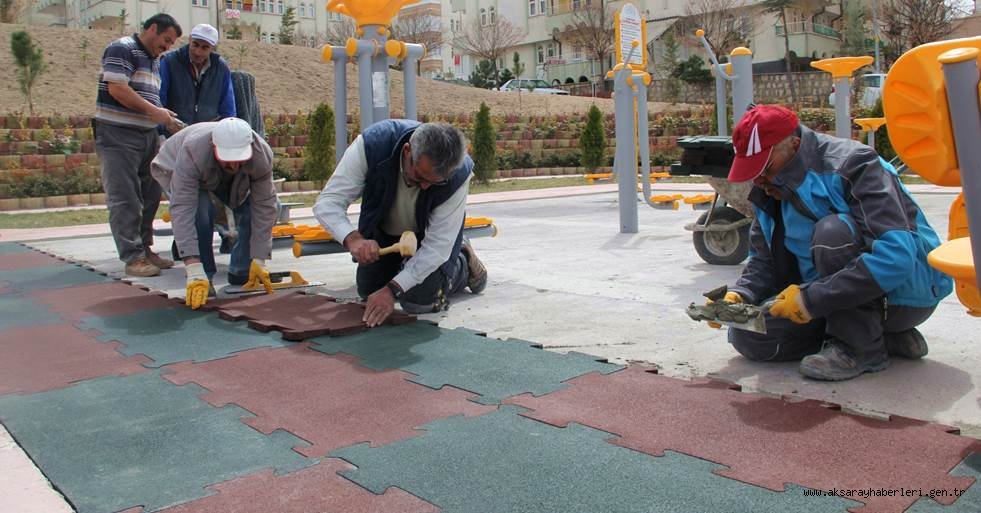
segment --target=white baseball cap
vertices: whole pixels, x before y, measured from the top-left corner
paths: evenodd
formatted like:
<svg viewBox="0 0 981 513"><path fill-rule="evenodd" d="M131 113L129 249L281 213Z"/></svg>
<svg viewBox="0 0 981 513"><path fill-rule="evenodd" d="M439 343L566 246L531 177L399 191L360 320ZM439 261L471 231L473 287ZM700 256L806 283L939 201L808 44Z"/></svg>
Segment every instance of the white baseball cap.
<svg viewBox="0 0 981 513"><path fill-rule="evenodd" d="M190 37L193 39L198 39L206 42L213 46L217 45L219 38L219 33L217 29L209 24L198 24L192 28Z"/></svg>
<svg viewBox="0 0 981 513"><path fill-rule="evenodd" d="M217 159L228 162L239 162L251 159L252 153L253 132L249 124L241 119L232 117L223 119L217 123L212 133L212 141L214 145Z"/></svg>

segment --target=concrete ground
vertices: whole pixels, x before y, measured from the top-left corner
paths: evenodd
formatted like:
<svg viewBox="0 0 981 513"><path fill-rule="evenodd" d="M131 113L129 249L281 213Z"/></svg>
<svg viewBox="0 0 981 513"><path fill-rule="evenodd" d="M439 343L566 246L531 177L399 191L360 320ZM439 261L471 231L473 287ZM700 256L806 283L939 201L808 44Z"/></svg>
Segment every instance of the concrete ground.
<svg viewBox="0 0 981 513"><path fill-rule="evenodd" d="M887 371L840 383L825 383L802 379L795 363L755 363L743 359L726 342L725 333L691 321L683 311L689 303L703 301L702 292L735 281L742 266L715 266L704 263L694 252L691 235L682 228L700 214L686 208L676 211L656 210L639 205L640 233L618 234L618 207L612 185L472 196L468 215L493 217L500 230L499 237L476 239L474 245L489 270L490 283L483 295L457 297L449 311L425 316L449 328L464 326L501 338L519 338L539 343L551 350L585 352L619 362L650 362L659 366L663 374L682 377L710 376L738 382L747 389L768 394L830 401L871 415L899 415L959 426L965 434L981 436L981 401L976 384L981 383L981 351L974 345L978 319L968 316L953 295L943 301L934 315L921 328L930 345L930 354L922 361L895 360ZM298 270L307 280L324 282L321 293L353 299L355 266L345 254L294 258L287 248L275 250L270 270ZM33 247L90 263L117 276L123 271L108 234L29 242ZM948 208L955 197L929 186L912 186L917 200L942 238L946 233ZM184 274L180 266L154 278L138 280L148 286L183 296ZM658 191L707 189L704 185L658 184ZM170 237L157 237L156 250L166 252L172 243ZM298 217L310 214L308 209L296 212L294 221L315 223ZM227 255L219 255L219 263L227 263ZM572 193L583 195L554 197Z"/></svg>

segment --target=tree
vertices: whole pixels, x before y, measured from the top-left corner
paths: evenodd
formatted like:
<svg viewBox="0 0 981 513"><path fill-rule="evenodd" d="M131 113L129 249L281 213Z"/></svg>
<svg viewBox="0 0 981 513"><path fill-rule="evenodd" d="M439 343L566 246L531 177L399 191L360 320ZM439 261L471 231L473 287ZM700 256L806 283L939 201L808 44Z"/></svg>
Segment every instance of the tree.
<svg viewBox="0 0 981 513"><path fill-rule="evenodd" d="M289 45L294 44L295 28L298 23L298 21L295 16L295 7L291 6L285 8L284 14L282 16L278 39L280 44Z"/></svg>
<svg viewBox="0 0 981 513"><path fill-rule="evenodd" d="M126 8L122 8L119 13L120 27L120 35L125 34L127 27L127 22L129 14Z"/></svg>
<svg viewBox="0 0 981 513"><path fill-rule="evenodd" d="M499 72L496 87L500 87L510 80L515 78L511 70L507 68L505 68Z"/></svg>
<svg viewBox="0 0 981 513"><path fill-rule="evenodd" d="M785 50L785 60L786 74L791 96L792 103L797 103L797 98L794 77L792 72L791 57L789 46L789 28L787 23L786 8L794 4L795 0L763 0L761 3L764 12L768 13L779 14L783 31L783 35Z"/></svg>
<svg viewBox="0 0 981 513"><path fill-rule="evenodd" d="M443 26L439 17L428 12L418 11L399 15L392 24L390 39L395 39L403 42L424 45L428 53L435 52L440 49L443 43Z"/></svg>
<svg viewBox="0 0 981 513"><path fill-rule="evenodd" d="M19 31L13 33L11 37L11 49L17 69L17 80L21 90L28 102L29 112L33 115L35 111L32 92L33 88L41 74L45 71L46 67L42 50L36 46L27 32Z"/></svg>
<svg viewBox="0 0 981 513"><path fill-rule="evenodd" d="M588 111L586 124L581 134L580 139L581 162L590 172L594 172L605 163L606 136L603 125L603 118L601 112L594 103Z"/></svg>
<svg viewBox="0 0 981 513"><path fill-rule="evenodd" d="M333 140L334 130L334 113L328 105L320 103L308 117L309 135L304 151L304 177L308 180L320 181L328 179L333 172L335 151Z"/></svg>
<svg viewBox="0 0 981 513"><path fill-rule="evenodd" d="M685 16L681 24L685 33L691 33L697 29L705 30L706 37L712 50L721 61L734 47L746 46L753 34L752 23L738 17L739 11L746 7L746 2L742 0L694 0L687 3L685 9Z"/></svg>
<svg viewBox="0 0 981 513"><path fill-rule="evenodd" d="M844 0L843 5L843 19L842 35L843 41L841 49L842 54L849 56L859 56L868 54L868 50L865 43L866 39L866 33L865 24L867 13L862 1L860 0Z"/></svg>
<svg viewBox="0 0 981 513"><path fill-rule="evenodd" d="M230 40L242 40L242 32L240 28L239 28L237 24L233 24L226 30L225 37Z"/></svg>
<svg viewBox="0 0 981 513"><path fill-rule="evenodd" d="M476 116L473 137L473 144L474 176L478 183L486 184L493 176L497 168L496 151L496 135L490 119L490 110L483 101Z"/></svg>
<svg viewBox="0 0 981 513"><path fill-rule="evenodd" d="M570 22L562 33L562 38L577 46L582 47L585 53L599 62L599 75L601 83L606 87L606 82L604 78L606 74L605 66L613 50L615 31L613 24L613 7L604 4L603 0L595 1L580 1L578 8L573 8Z"/></svg>
<svg viewBox="0 0 981 513"><path fill-rule="evenodd" d="M470 74L469 82L475 87L488 89L497 86L498 74L496 66L493 62L486 60L481 60L475 70Z"/></svg>
<svg viewBox="0 0 981 513"><path fill-rule="evenodd" d="M678 101L680 93L681 85L679 79L675 76L674 71L678 68L679 62L679 44L676 35L675 29L671 28L665 33L661 39L663 47L661 57L661 65L658 69L666 71L661 71L661 75L665 85L664 92L666 99L673 103Z"/></svg>
<svg viewBox="0 0 981 513"><path fill-rule="evenodd" d="M675 78L690 84L706 84L713 81L711 73L704 65L704 61L697 55L692 55L686 60L678 64L673 74Z"/></svg>
<svg viewBox="0 0 981 513"><path fill-rule="evenodd" d="M347 40L355 36L356 30L355 24L353 20L345 16L339 21L328 21L326 25L326 30L323 35L324 43L336 46L343 46Z"/></svg>
<svg viewBox="0 0 981 513"><path fill-rule="evenodd" d="M890 63L907 51L920 45L947 38L950 32L955 11L955 2L951 0L894 0L885 6L884 19L884 31L889 43L886 47L886 61Z"/></svg>
<svg viewBox="0 0 981 513"><path fill-rule="evenodd" d="M520 56L518 52L514 52L512 62L513 60L513 65L511 69L514 78L520 78L524 72L525 68L524 64L520 62Z"/></svg>
<svg viewBox="0 0 981 513"><path fill-rule="evenodd" d="M491 61L496 69L496 63L509 49L517 44L524 38L524 34L514 25L502 16L496 16L492 22L482 26L479 17L475 17L471 23L463 26L460 30L453 33L453 46L461 50L461 53L473 56L479 59Z"/></svg>

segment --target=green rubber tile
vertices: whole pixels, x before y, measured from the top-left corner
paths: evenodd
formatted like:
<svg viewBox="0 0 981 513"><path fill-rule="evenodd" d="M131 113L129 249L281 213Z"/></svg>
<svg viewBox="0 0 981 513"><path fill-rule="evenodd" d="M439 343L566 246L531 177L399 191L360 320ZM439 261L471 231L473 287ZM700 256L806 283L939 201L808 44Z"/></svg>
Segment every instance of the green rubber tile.
<svg viewBox="0 0 981 513"><path fill-rule="evenodd" d="M394 485L439 507L445 513L554 512L558 513L671 512L841 512L857 503L836 497L806 497L802 488L790 485L782 492L775 492L712 474L719 465L671 451L658 458L604 442L614 435L576 424L560 429L516 415L523 409L504 405L497 412L472 418L452 417L424 425L425 435L374 448L363 443L330 453L359 467L341 474L377 494Z"/></svg>
<svg viewBox="0 0 981 513"><path fill-rule="evenodd" d="M0 271L0 283L6 283L9 289L13 290L28 291L46 289L55 289L87 284L111 282L111 278L76 265L66 264L53 266L37 267L15 270Z"/></svg>
<svg viewBox="0 0 981 513"><path fill-rule="evenodd" d="M31 299L21 294L12 293L0 296L0 331L19 326L53 324L62 322L59 316L50 312L45 308Z"/></svg>
<svg viewBox="0 0 981 513"><path fill-rule="evenodd" d="M32 249L17 243L9 242L0 242L0 255L16 253L28 253L33 251Z"/></svg>
<svg viewBox="0 0 981 513"><path fill-rule="evenodd" d="M950 476L974 477L975 483L966 489L909 490L916 496L921 497L905 513L976 513L981 512L981 453L972 453L967 457L950 472ZM953 504L945 506L932 499L931 495L935 496L942 495L955 497Z"/></svg>
<svg viewBox="0 0 981 513"><path fill-rule="evenodd" d="M205 391L196 385L179 387L162 379L156 371L137 375L83 381L69 388L29 395L0 397L0 420L46 476L67 498L79 513L107 513L143 505L147 512L211 495L206 486L271 468L281 473L292 471L315 463L290 449L303 441L281 430L266 436L239 421L252 415L235 405L217 409L196 397Z"/></svg>
<svg viewBox="0 0 981 513"><path fill-rule="evenodd" d="M124 345L118 350L126 355L142 354L154 361L147 366L157 367L182 361L192 361L199 362L226 357L240 351L261 347L281 347L291 345L277 334L257 332L248 328L246 324L222 320L214 313L197 311L181 306L176 308L159 309L123 315L85 318L80 323L81 329L95 329L102 333L98 340L107 341L118 341Z"/></svg>
<svg viewBox="0 0 981 513"><path fill-rule="evenodd" d="M313 339L316 345L312 348L328 354L345 353L360 357L364 366L377 370L395 368L414 374L411 381L437 389L447 384L482 396L477 401L486 404L494 404L507 397L524 393L530 393L537 396L565 388L563 381L591 372L610 373L623 367L597 361L596 357L578 353L563 354L545 351L525 341L491 339L466 329L447 330L425 323L415 323L406 325L377 327L362 333L335 338L321 337Z"/></svg>

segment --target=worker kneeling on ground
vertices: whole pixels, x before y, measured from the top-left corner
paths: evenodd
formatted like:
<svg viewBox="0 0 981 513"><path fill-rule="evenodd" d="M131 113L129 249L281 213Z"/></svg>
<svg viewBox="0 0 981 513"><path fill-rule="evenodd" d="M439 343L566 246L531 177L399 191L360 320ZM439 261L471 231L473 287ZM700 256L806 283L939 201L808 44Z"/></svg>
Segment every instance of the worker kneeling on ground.
<svg viewBox="0 0 981 513"><path fill-rule="evenodd" d="M785 361L801 359L800 372L807 377L824 380L843 380L887 368L890 355L916 360L927 354L927 344L916 327L931 315L939 301L953 290L951 279L927 265L927 254L941 243L914 200L901 184L894 168L879 157L872 148L857 142L816 133L801 125L794 113L782 107L761 105L747 112L732 133L735 155L729 176L729 182L754 181L750 197L757 213L751 229L751 256L741 276L722 301L760 304L772 298L773 303L766 315L766 335L732 328L728 341L745 357L759 361Z"/></svg>
<svg viewBox="0 0 981 513"><path fill-rule="evenodd" d="M277 218L276 195L272 180L272 150L264 140L252 130L246 121L236 118L227 118L217 122L202 122L185 128L169 138L151 163L151 173L169 193L173 234L187 273L186 304L196 309L203 305L215 293L211 283L217 270L213 250L214 221L216 209L211 199L211 193L232 210L239 235L232 249L228 271L228 282L233 285L244 285L248 282L270 285L264 261L271 257L272 241L271 232Z"/></svg>
<svg viewBox="0 0 981 513"><path fill-rule="evenodd" d="M466 153L465 138L459 130L449 125L402 120L385 120L367 127L347 149L313 208L319 222L345 246L359 264L356 276L358 293L366 302L365 322L370 326L380 325L393 312L396 298L404 311L411 313L437 312L448 307L448 297L468 286L475 295L486 287L487 272L463 234L466 200L474 163ZM399 253L380 255L380 248L397 243L405 231L414 233L419 245L417 253L405 259ZM357 230L348 219L347 208L358 198L362 200Z"/></svg>

